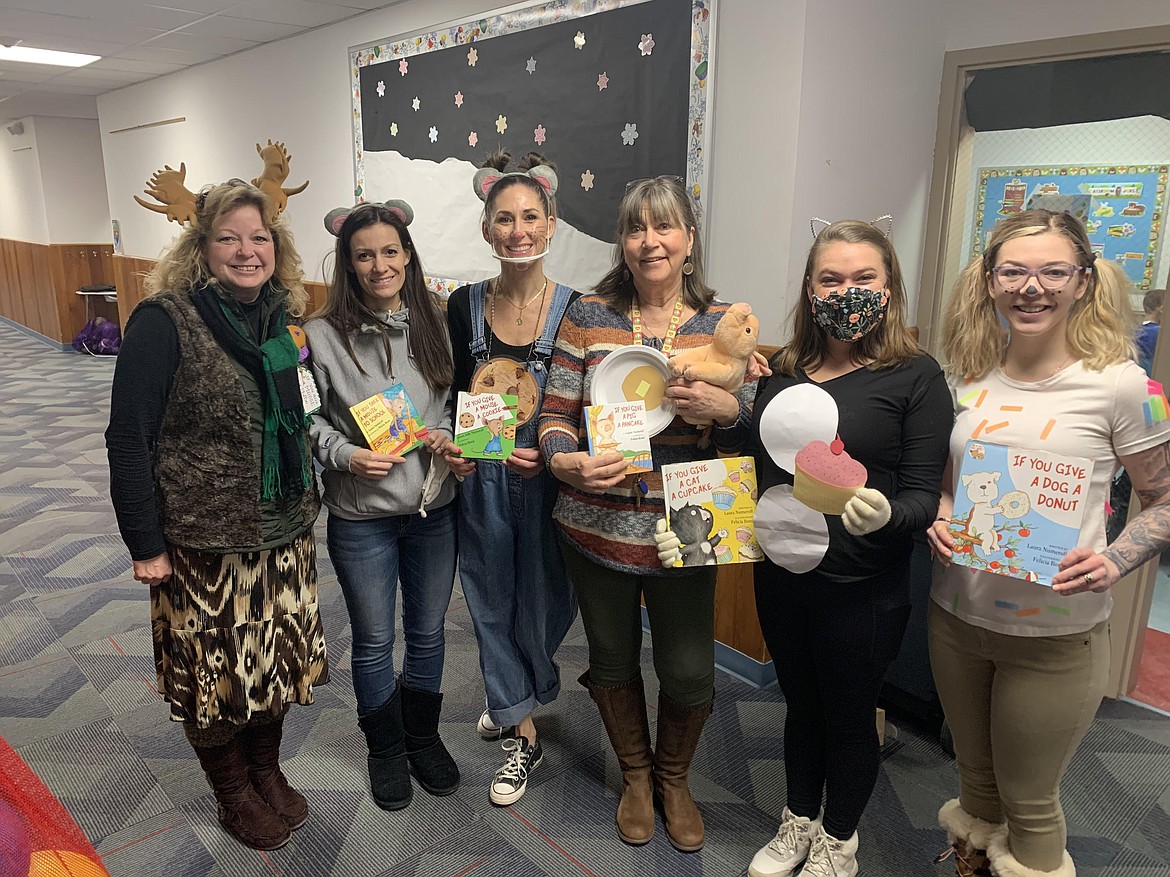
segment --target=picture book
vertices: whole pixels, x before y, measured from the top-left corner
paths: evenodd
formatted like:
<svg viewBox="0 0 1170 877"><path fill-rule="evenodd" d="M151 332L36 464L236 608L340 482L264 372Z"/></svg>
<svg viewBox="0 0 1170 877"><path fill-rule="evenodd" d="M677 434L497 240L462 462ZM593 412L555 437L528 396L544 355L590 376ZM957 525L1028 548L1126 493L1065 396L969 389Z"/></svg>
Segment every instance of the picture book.
<svg viewBox="0 0 1170 877"><path fill-rule="evenodd" d="M756 538L753 522L758 494L754 457L736 457L662 466L663 485L668 525L682 543L682 566L760 562L765 556Z"/></svg>
<svg viewBox="0 0 1170 877"><path fill-rule="evenodd" d="M396 384L350 407L350 411L372 451L379 453L402 455L422 444L429 434L408 394L402 384Z"/></svg>
<svg viewBox="0 0 1170 877"><path fill-rule="evenodd" d="M458 392L454 444L463 450L463 458L506 460L514 451L517 427L518 396L512 395Z"/></svg>
<svg viewBox="0 0 1170 877"><path fill-rule="evenodd" d="M627 460L627 473L645 473L653 469L650 441L646 420L646 406L643 400L593 405L586 408L586 422L589 453L593 456L612 451L619 451Z"/></svg>
<svg viewBox="0 0 1170 877"><path fill-rule="evenodd" d="M1062 558L1078 544L1092 472L1092 462L1086 459L972 440L966 443L948 529L956 542L952 561L968 567L1050 586Z"/></svg>

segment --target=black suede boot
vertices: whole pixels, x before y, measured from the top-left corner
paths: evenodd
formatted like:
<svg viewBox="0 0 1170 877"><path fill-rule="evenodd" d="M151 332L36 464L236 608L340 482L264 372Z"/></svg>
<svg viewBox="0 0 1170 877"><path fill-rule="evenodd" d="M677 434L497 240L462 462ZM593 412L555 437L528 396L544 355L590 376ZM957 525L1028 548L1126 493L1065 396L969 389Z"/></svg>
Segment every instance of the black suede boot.
<svg viewBox="0 0 1170 877"><path fill-rule="evenodd" d="M405 749L408 757L410 770L424 790L433 795L442 796L451 794L457 789L460 780L459 769L438 735L438 726L443 694L412 689L400 680L398 690L402 696L402 715L405 734Z"/></svg>
<svg viewBox="0 0 1170 877"><path fill-rule="evenodd" d="M396 810L404 808L411 802L413 793L407 759L401 709L401 686L385 704L373 713L364 717L359 717L359 724L366 737L369 750L368 765L372 795L376 804L386 810Z"/></svg>

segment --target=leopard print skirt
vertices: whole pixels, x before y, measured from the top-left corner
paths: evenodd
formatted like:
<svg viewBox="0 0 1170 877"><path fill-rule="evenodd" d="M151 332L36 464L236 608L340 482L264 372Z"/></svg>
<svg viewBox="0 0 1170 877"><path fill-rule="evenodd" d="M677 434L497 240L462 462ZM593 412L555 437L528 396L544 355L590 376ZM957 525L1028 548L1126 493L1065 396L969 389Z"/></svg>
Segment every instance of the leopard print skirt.
<svg viewBox="0 0 1170 877"><path fill-rule="evenodd" d="M220 721L243 724L259 713L280 714L288 703L312 704L314 686L328 681L326 649L318 611L315 539L312 528L282 546L250 552L221 554L171 546L172 578L167 584L150 587L154 654L159 690L171 705L171 718L203 728Z"/></svg>

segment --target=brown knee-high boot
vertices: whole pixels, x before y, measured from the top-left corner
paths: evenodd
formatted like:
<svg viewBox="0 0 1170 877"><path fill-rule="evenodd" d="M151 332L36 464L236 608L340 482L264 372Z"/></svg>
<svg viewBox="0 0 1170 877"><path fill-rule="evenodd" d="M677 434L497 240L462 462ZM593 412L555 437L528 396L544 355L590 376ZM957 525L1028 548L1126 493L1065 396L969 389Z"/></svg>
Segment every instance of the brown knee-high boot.
<svg viewBox="0 0 1170 877"><path fill-rule="evenodd" d="M291 787L280 768L279 761L284 719L283 715L277 721L246 726L241 734L249 775L253 786L269 806L280 815L291 830L296 830L306 822L308 817L308 805L304 796Z"/></svg>
<svg viewBox="0 0 1170 877"><path fill-rule="evenodd" d="M227 832L245 845L262 850L272 850L283 846L291 837L290 830L284 819L266 803L253 786L250 779L241 736L237 736L224 745L208 747L193 746L216 799L218 820Z"/></svg>
<svg viewBox="0 0 1170 877"><path fill-rule="evenodd" d="M633 845L645 844L652 838L654 830L653 797L651 779L653 762L643 680L640 674L622 685L605 687L594 685L586 672L577 680L588 689L598 708L622 772L623 789L616 816L617 831L622 840Z"/></svg>
<svg viewBox="0 0 1170 877"><path fill-rule="evenodd" d="M690 766L704 725L712 709L712 701L693 707L681 706L660 693L657 738L654 756L654 782L655 792L662 802L666 831L671 844L684 853L700 850L704 841L703 820L690 792L687 779Z"/></svg>

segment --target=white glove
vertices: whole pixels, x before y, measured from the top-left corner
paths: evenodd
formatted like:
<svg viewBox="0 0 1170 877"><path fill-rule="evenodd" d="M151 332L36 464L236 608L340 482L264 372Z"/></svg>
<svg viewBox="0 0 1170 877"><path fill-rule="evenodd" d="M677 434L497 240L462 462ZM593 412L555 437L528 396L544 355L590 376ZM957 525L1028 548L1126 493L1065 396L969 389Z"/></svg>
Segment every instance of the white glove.
<svg viewBox="0 0 1170 877"><path fill-rule="evenodd" d="M657 523L654 537L657 547L658 556L664 568L673 568L682 564L682 560L680 548L681 544L675 533L667 527L667 522L665 518L660 518Z"/></svg>
<svg viewBox="0 0 1170 877"><path fill-rule="evenodd" d="M875 532L888 523L892 513L889 501L882 493L874 489L862 487L858 489L853 496L846 504L842 517L844 527L851 535L860 536Z"/></svg>

